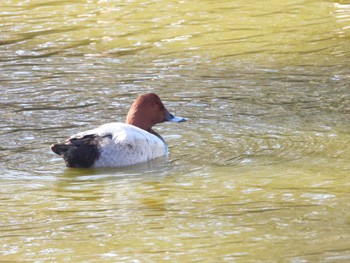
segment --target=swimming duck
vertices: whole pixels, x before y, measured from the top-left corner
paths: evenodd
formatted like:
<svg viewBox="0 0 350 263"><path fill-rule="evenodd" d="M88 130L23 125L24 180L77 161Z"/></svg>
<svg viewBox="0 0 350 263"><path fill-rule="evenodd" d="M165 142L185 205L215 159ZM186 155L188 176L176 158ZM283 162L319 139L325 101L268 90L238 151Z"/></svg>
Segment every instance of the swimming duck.
<svg viewBox="0 0 350 263"><path fill-rule="evenodd" d="M63 158L67 167L80 167L84 168L93 167L111 167L126 166L144 162L166 155L168 151L167 145L163 138L151 128L156 124L166 121L181 122L187 120L181 117L177 117L169 113L158 96L153 93L148 93L140 96L134 101L129 110L126 119L126 123L121 123L115 122L102 125L94 129L78 133L74 135L62 142L51 145L51 150Z"/></svg>

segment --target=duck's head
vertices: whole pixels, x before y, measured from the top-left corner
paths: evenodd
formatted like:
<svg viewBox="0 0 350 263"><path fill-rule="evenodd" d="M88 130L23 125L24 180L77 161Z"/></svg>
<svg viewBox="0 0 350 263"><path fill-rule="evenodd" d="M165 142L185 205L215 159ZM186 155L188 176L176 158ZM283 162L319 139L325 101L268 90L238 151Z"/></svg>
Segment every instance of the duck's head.
<svg viewBox="0 0 350 263"><path fill-rule="evenodd" d="M185 118L179 117L173 115L167 110L159 97L154 93L148 93L138 97L133 103L130 108L127 115L126 119L126 123L136 126L147 131L151 131L152 127L153 126L158 123L161 123L165 121L182 122L186 120Z"/></svg>

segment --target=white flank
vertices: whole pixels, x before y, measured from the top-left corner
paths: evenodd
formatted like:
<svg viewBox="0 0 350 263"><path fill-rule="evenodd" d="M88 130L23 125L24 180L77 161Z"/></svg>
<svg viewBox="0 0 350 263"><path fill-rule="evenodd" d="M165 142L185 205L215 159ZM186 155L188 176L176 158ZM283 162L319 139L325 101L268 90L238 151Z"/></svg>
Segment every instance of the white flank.
<svg viewBox="0 0 350 263"><path fill-rule="evenodd" d="M123 123L110 123L99 126L98 128L74 135L74 137L81 137L88 135L96 134L97 136L102 137L99 144L100 154L99 159L95 161L93 167L102 167L125 166L145 162L163 156L167 153L167 147L161 139L154 135L135 126Z"/></svg>

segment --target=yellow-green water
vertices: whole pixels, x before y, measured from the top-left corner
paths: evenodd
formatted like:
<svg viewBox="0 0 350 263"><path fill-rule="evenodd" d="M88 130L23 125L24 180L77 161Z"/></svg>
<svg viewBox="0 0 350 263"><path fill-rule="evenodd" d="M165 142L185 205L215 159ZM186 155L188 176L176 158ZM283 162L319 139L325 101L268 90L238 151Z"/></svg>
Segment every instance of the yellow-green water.
<svg viewBox="0 0 350 263"><path fill-rule="evenodd" d="M350 218L349 214L350 164L350 59L350 2L344 1L134 1L5 1L0 6L0 235L0 256L4 262L248 262L348 262L350 258ZM137 95L149 91L158 93L170 111L190 119L186 123L157 125L157 129L169 144L170 158L126 168L106 169L66 169L62 160L49 151L50 144L77 132L111 121L123 121L130 105Z"/></svg>

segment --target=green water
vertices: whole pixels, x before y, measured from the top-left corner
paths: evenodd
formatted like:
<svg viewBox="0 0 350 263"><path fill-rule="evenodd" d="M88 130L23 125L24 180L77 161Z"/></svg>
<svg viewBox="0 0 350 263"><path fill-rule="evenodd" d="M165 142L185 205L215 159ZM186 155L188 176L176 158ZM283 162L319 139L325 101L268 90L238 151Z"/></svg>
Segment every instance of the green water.
<svg viewBox="0 0 350 263"><path fill-rule="evenodd" d="M5 1L0 6L0 205L0 256L4 262L244 262L348 262L350 258L349 176L350 172L350 62L350 2L346 1L119 1ZM170 158L125 168L105 169L66 169L62 160L50 152L49 145L77 132L111 121L124 121L129 106L139 93L156 92L171 112L189 119L186 123L157 125L156 129L169 144Z"/></svg>

